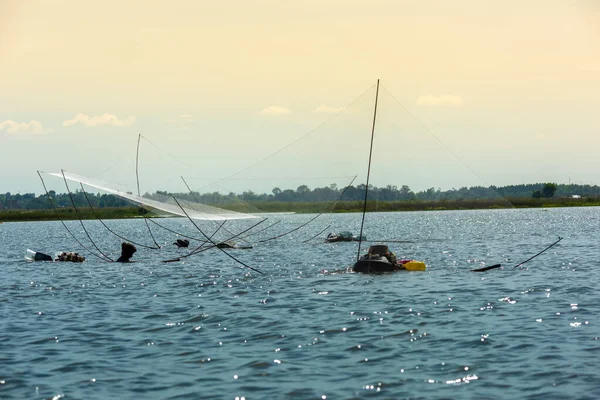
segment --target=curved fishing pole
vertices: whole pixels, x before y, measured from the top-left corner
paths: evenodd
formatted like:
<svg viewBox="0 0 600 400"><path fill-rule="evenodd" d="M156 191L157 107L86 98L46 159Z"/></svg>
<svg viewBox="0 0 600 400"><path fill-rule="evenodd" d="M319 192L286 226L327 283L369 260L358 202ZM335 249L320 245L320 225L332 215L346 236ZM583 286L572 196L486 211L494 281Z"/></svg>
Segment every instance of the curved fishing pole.
<svg viewBox="0 0 600 400"><path fill-rule="evenodd" d="M367 205L367 200L369 183L371 164L373 146L375 125L376 121L377 108L378 102L379 84L379 80L378 78L376 89L375 103L371 137L370 145L370 149L368 163L367 177L365 189L365 193L363 210L359 240L357 255L357 260L360 259L360 254L364 223Z"/></svg>
<svg viewBox="0 0 600 400"><path fill-rule="evenodd" d="M526 263L547 251L549 249L559 243L563 238L559 236L558 240L553 243L547 247L543 250L526 260L515 265L513 268L514 269ZM491 266L475 269L469 270L472 272L482 272L493 269L498 268L499 268L503 265L499 264L496 264Z"/></svg>
<svg viewBox="0 0 600 400"><path fill-rule="evenodd" d="M324 213L320 213L311 219L307 222L285 233L276 236L271 238L258 241L258 243L263 243L272 240L280 238L296 231L302 228L310 223L315 220L322 215ZM337 199L334 203L332 210L334 209L337 203L341 198L354 181L356 179L357 175L355 175L348 186L346 186Z"/></svg>
<svg viewBox="0 0 600 400"><path fill-rule="evenodd" d="M259 240L258 243L262 243L280 238L296 231L307 225L316 219L324 213L320 213L305 223L289 231L279 235L275 236L274 237L262 240Z"/></svg>
<svg viewBox="0 0 600 400"><path fill-rule="evenodd" d="M324 229L312 237L302 242L302 243L306 243L312 240L323 233L324 232L332 225L327 225Z"/></svg>
<svg viewBox="0 0 600 400"><path fill-rule="evenodd" d="M61 173L72 205L77 215L79 221L82 227L84 232L96 250L105 258L111 262L115 262L110 257L103 253L95 243L91 237L84 224L82 220L78 209L75 204L73 197L68 185L63 169L61 169Z"/></svg>
<svg viewBox="0 0 600 400"><path fill-rule="evenodd" d="M247 235L239 237L242 238L246 238L250 237L269 229L275 225L276 225L281 222L281 220L277 220L272 224L262 229ZM255 226L259 224L254 225ZM266 217L265 220L267 219ZM262 220L261 222L263 222Z"/></svg>
<svg viewBox="0 0 600 400"><path fill-rule="evenodd" d="M204 239L194 237L178 232L158 223L152 218L147 220L148 221L167 231L183 237L189 239L198 241L202 242L206 240Z"/></svg>
<svg viewBox="0 0 600 400"><path fill-rule="evenodd" d="M164 262L174 262L179 261L183 258L186 258L190 256L204 251L215 247L214 245L212 246L205 246L206 242L208 241L204 241L201 245L187 254L174 259L167 260L161 261ZM236 238L246 232L252 229L256 226L266 221L268 219L266 218L251 226L245 230L241 232L236 235L229 238L224 241L227 241L232 240Z"/></svg>
<svg viewBox="0 0 600 400"><path fill-rule="evenodd" d="M65 229L81 247L96 257L106 262L111 262L106 259L98 255L89 249L79 240L77 238L67 226L64 221L59 214L56 206L46 187L45 183L41 175L39 169L37 172L49 200L54 210L56 215Z"/></svg>
<svg viewBox="0 0 600 400"><path fill-rule="evenodd" d="M264 274L259 270L249 266L236 258L227 252L217 246L217 244L212 241L198 226L189 216L185 210L181 205L178 200L174 197L173 196L174 201L175 201L182 211L194 226L199 230L202 235L206 237L208 241L209 241L216 247L229 257L231 258L238 263L252 270L261 274Z"/></svg>
<svg viewBox="0 0 600 400"><path fill-rule="evenodd" d="M220 230L227 221L228 220L224 220L218 227L210 236L209 239L212 239L216 233ZM208 242L207 240L204 240L195 250L199 249L206 245Z"/></svg>
<svg viewBox="0 0 600 400"><path fill-rule="evenodd" d="M355 175L349 184L343 189L341 193L338 197L334 202L331 208L332 213L334 209L337 204L341 199L344 194L347 190L352 184L357 177L357 175ZM320 232L309 239L302 242L305 243L313 239L321 234L331 226L332 225L329 225Z"/></svg>
<svg viewBox="0 0 600 400"><path fill-rule="evenodd" d="M142 197L141 196L139 178L139 153L141 134L138 135L138 136L136 152L136 179L138 196ZM157 242L152 232L148 223L148 218L146 217L146 213L143 213L142 215L150 235L155 244L157 249L161 247Z"/></svg>
<svg viewBox="0 0 600 400"><path fill-rule="evenodd" d="M521 266L534 258L540 255L552 247L560 242L563 238L561 237L559 237L557 241L556 241L540 252L526 260L514 266L513 269L514 269Z"/></svg>
<svg viewBox="0 0 600 400"><path fill-rule="evenodd" d="M178 232L158 223L153 218L149 219L148 220L148 221L170 232L188 239L195 240L201 242L206 242L206 240L200 238L194 237ZM243 237L248 237L260 232L262 231L259 231L249 235ZM255 226L259 224L255 224L254 226ZM261 221L262 222L265 220ZM269 227L265 228L266 229Z"/></svg>
<svg viewBox="0 0 600 400"><path fill-rule="evenodd" d="M195 194L191 189L182 175L180 177L184 183L190 193L193 197L197 203L201 203ZM230 234L234 234L234 233L225 228L223 228L223 230ZM248 243L251 243L247 241L245 241ZM216 224L216 221L215 222ZM221 226L222 228L222 225Z"/></svg>
<svg viewBox="0 0 600 400"><path fill-rule="evenodd" d="M144 248L151 249L156 249L156 247L149 246L142 244L136 242L120 235L115 232L109 227L106 224L98 215L92 205L87 193L84 188L83 183L80 182L81 189L86 199L90 209L98 221L110 232L117 237L125 241Z"/></svg>
<svg viewBox="0 0 600 400"><path fill-rule="evenodd" d="M205 239L194 237L178 232L167 227L157 222L150 218L146 218L144 214L144 219L154 242L160 247L156 242L148 225L148 221L161 228L167 231L177 235L191 240L195 240L203 243L201 246L206 242ZM149 143L156 147L163 152L167 153L171 158L176 159L169 153L166 150L162 149L156 144L141 134L139 134L138 138L136 156L136 176L137 182L138 196L140 196L139 177L139 161L138 163L141 137ZM178 160L177 161L181 164L190 169L190 167ZM213 234L213 235L217 233L217 231L223 227L223 223L221 225ZM189 187L188 188L195 198L195 196ZM228 233L233 234L232 231Z"/></svg>

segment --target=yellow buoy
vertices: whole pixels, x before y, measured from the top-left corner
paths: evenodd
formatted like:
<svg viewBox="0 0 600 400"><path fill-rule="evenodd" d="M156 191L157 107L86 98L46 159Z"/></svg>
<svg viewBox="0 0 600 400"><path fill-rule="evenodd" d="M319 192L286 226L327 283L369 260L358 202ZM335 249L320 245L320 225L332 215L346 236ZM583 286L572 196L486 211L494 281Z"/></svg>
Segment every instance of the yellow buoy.
<svg viewBox="0 0 600 400"><path fill-rule="evenodd" d="M411 271L425 271L426 269L426 265L424 262L411 260L413 261L411 261L407 262L402 265L403 269Z"/></svg>

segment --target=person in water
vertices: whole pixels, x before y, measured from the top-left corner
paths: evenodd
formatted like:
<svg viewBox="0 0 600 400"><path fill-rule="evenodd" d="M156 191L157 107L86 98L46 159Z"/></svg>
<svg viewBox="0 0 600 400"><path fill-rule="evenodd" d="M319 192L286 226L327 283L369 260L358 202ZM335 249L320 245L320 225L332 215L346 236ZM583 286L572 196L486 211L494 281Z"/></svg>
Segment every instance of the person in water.
<svg viewBox="0 0 600 400"><path fill-rule="evenodd" d="M130 243L124 242L123 242L121 246L122 250L121 255L117 260L116 262L127 263L127 262L131 262L130 259L137 250L135 246Z"/></svg>

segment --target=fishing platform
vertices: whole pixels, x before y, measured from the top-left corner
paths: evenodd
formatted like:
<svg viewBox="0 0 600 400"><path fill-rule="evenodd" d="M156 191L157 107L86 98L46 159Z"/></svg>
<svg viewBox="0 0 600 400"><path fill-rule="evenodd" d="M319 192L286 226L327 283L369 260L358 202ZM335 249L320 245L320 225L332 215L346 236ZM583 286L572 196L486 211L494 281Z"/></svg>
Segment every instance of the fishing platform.
<svg viewBox="0 0 600 400"><path fill-rule="evenodd" d="M424 262L412 260L398 260L395 254L389 250L388 245L370 245L368 252L359 258L352 268L354 272L363 273L380 273L402 271L426 271L426 265Z"/></svg>

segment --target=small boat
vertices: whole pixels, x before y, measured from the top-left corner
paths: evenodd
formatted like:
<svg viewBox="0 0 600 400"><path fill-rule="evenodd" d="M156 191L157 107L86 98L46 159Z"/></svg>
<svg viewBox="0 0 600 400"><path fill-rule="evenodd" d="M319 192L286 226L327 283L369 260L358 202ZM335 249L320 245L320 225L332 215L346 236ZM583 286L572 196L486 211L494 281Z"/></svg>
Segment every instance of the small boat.
<svg viewBox="0 0 600 400"><path fill-rule="evenodd" d="M366 236L359 237L348 231L343 231L337 234L333 233L329 233L325 239L325 243L331 243L345 241L343 242L349 241L353 241L366 240Z"/></svg>
<svg viewBox="0 0 600 400"><path fill-rule="evenodd" d="M426 264L422 262L413 260L397 260L396 255L390 251L387 245L374 245L369 247L368 253L360 257L353 267L353 272L366 273L375 273L392 272L404 270L411 271L426 271Z"/></svg>

